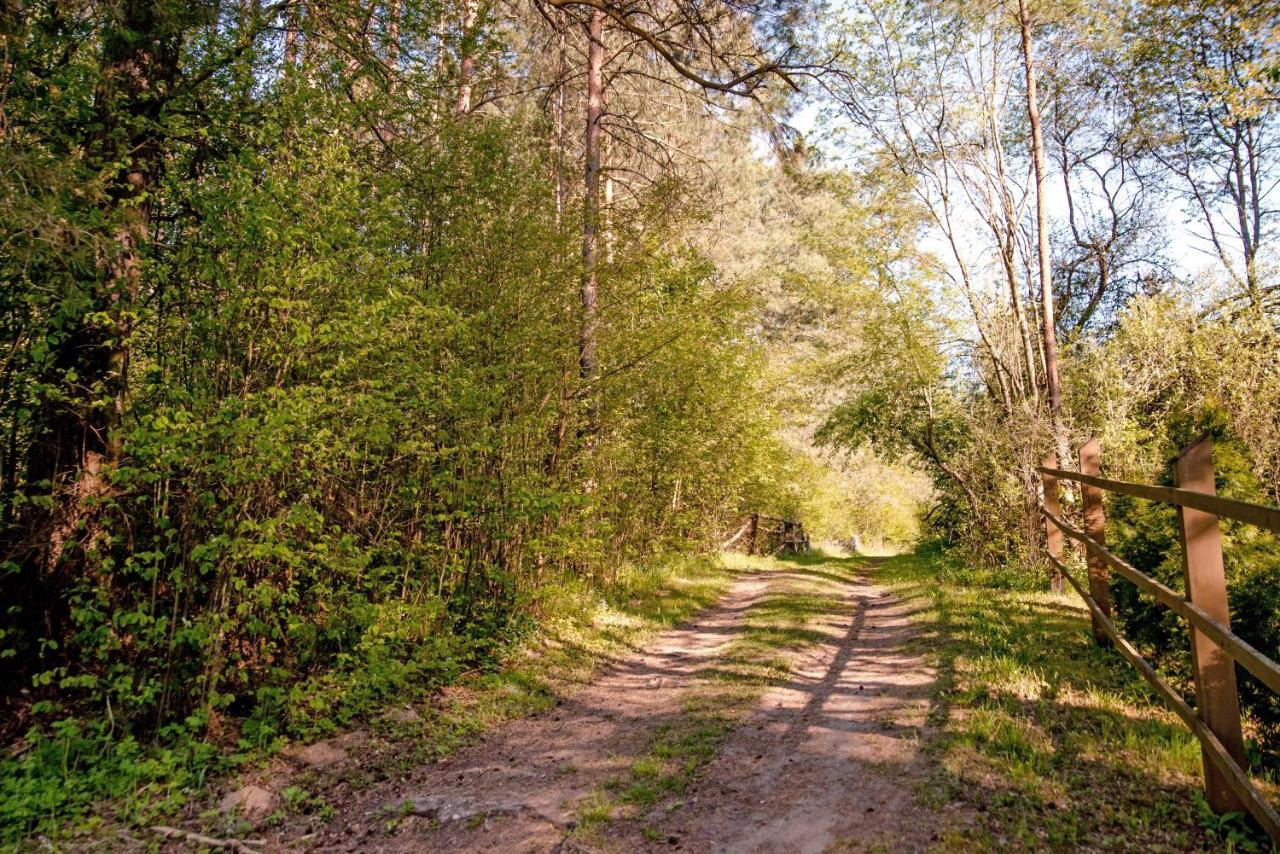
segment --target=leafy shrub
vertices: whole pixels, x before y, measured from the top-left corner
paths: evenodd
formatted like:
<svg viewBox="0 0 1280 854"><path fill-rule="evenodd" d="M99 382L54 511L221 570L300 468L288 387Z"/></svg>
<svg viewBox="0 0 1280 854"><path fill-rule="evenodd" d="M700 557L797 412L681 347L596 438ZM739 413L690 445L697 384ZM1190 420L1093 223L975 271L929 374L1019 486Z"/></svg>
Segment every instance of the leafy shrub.
<svg viewBox="0 0 1280 854"><path fill-rule="evenodd" d="M1272 534L1241 522L1221 520L1225 567L1233 631L1267 655L1280 658L1280 541ZM1186 589L1175 507L1118 495L1108 498L1108 539L1115 552L1135 567L1177 591ZM1115 610L1123 625L1125 634L1141 646L1174 678L1188 686L1192 677L1187 623L1121 578L1111 583ZM1220 412L1208 408L1197 418L1174 423L1170 436L1172 447L1184 445L1205 429L1213 438L1217 490L1220 495L1265 504L1266 498L1240 441L1233 436ZM1274 763L1280 754L1280 703L1271 691L1238 667L1242 708L1253 718L1267 763ZM1172 485L1171 465L1154 480L1159 484Z"/></svg>

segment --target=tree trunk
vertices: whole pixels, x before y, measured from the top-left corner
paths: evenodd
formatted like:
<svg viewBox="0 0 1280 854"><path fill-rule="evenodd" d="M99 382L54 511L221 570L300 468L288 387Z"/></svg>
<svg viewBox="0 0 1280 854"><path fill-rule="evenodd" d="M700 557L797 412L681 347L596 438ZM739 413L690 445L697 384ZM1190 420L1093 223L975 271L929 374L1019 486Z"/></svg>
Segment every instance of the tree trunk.
<svg viewBox="0 0 1280 854"><path fill-rule="evenodd" d="M592 10L588 26L588 61L585 142L583 245L583 265L580 291L582 312L580 321L579 360L580 377L584 383L591 383L597 375L597 334L598 326L597 293L597 268L600 216L602 122L604 111L603 73L604 59L603 37L605 17L604 11ZM594 430L597 411L595 390L588 388L587 429Z"/></svg>
<svg viewBox="0 0 1280 854"><path fill-rule="evenodd" d="M1055 315L1051 279L1051 263L1045 199L1046 168L1044 143L1038 101L1030 18L1026 0L1019 0L1018 11L1026 85L1026 100L1032 140L1032 155L1036 189L1037 240L1041 306L1041 320L1047 393L1055 440L1061 442L1063 438L1061 419L1061 393L1059 375Z"/></svg>
<svg viewBox="0 0 1280 854"><path fill-rule="evenodd" d="M1027 375L1026 395L1033 400L1038 397L1038 373L1036 369L1035 349L1027 320L1027 313L1023 306L1019 291L1019 281L1014 259L1016 248L1011 219L1007 221L1008 231L1003 237L1004 242L1000 250L1002 265L1010 292L1010 305L1015 318L1022 347L1024 364ZM1006 217L1013 216L1011 207L1006 213Z"/></svg>
<svg viewBox="0 0 1280 854"><path fill-rule="evenodd" d="M558 228L562 225L565 203L567 195L567 185L565 172L567 99L566 94L567 87L566 74L568 68L566 23L562 12L558 14L556 85L553 109L554 138L552 155L555 168L555 222Z"/></svg>
<svg viewBox="0 0 1280 854"><path fill-rule="evenodd" d="M286 73L290 72L297 67L299 54L298 45L300 34L300 9L295 6L290 8L287 14L287 19L283 53L283 60Z"/></svg>
<svg viewBox="0 0 1280 854"><path fill-rule="evenodd" d="M1032 337L1019 293L1019 284L1015 261L1017 250L1016 238L1017 224L1016 208L1009 187L995 104L988 104L988 112L996 172L993 192L998 194L1001 216L998 221L992 213L991 229L1000 246L1001 260L1010 293L1011 305L1022 346L1027 385L1023 390L1026 396L1038 404L1039 396L1037 363Z"/></svg>
<svg viewBox="0 0 1280 854"><path fill-rule="evenodd" d="M388 86L388 94L392 95L396 94L399 75L400 47L400 34L402 11L401 0L391 0L390 6L386 46L386 60L390 75Z"/></svg>
<svg viewBox="0 0 1280 854"><path fill-rule="evenodd" d="M603 205L601 219L605 251L605 260L607 264L612 264L614 260L614 246L615 242L612 228L614 197L614 181L608 166L608 145L604 146L602 171L604 176L603 185Z"/></svg>
<svg viewBox="0 0 1280 854"><path fill-rule="evenodd" d="M461 58L459 74L459 93L454 112L460 116L470 112L472 105L472 86L475 68L475 30L478 12L478 0L464 0L461 42Z"/></svg>
<svg viewBox="0 0 1280 854"><path fill-rule="evenodd" d="M162 93L168 89L176 70L178 56L177 39L166 38L167 21L164 11L148 0L125 0L104 36L100 78L95 97L99 128L89 147L96 163L120 165L109 183L102 208L106 219L116 222L112 230L112 255L103 264L95 290L96 303L111 320L106 324L91 315L83 317L71 350L82 352L81 387L87 390L101 388L110 401L105 408L88 401L69 435L59 436L61 459L74 465L78 480L97 480L100 462L117 463L123 454L121 428L127 400L130 337L141 284L141 250L148 237L151 223L150 192L162 159L155 125L162 105Z"/></svg>
<svg viewBox="0 0 1280 854"><path fill-rule="evenodd" d="M64 392L65 398L46 402L39 417L42 433L31 443L26 461L28 484L46 484L53 500L49 509L24 519L29 560L5 598L26 610L25 619L42 622L41 630L57 637L67 615L61 590L80 573L86 572L92 551L102 543L101 501L110 491L109 469L120 461L124 452L122 426L127 404L131 336L141 288L142 250L151 228L150 194L163 161L158 120L178 67L180 34L163 8L147 0L127 0L107 7L95 99L95 130L83 143L89 168L108 173L98 213L108 225L104 233L106 253L88 290L90 298L62 341L47 381Z"/></svg>

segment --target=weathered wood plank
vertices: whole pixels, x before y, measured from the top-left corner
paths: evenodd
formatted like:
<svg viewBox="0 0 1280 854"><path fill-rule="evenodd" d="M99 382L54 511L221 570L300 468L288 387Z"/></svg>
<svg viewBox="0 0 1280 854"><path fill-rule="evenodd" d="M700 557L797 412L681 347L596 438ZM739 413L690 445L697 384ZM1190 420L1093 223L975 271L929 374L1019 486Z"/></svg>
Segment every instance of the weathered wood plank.
<svg viewBox="0 0 1280 854"><path fill-rule="evenodd" d="M1154 501L1158 501L1196 509L1222 517L1238 520L1280 533L1280 509L1250 503L1180 488L1141 484L1112 480L1096 476L1041 466L1037 468L1040 474L1090 485L1109 491Z"/></svg>

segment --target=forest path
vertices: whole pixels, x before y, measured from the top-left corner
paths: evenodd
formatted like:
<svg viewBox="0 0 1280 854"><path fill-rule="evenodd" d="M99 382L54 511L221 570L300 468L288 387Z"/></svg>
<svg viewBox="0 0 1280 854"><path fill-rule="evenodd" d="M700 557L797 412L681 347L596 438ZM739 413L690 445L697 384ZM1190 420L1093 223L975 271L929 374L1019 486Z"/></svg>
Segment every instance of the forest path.
<svg viewBox="0 0 1280 854"><path fill-rule="evenodd" d="M786 562L739 577L721 601L686 624L667 631L572 695L560 697L553 709L501 726L479 743L397 780L354 794L320 832L299 840L276 837L275 850L372 851L732 851L925 850L937 842L945 816L916 803L915 784L927 770L920 747L934 676L912 643L911 607L869 579L875 560L821 558Z"/></svg>

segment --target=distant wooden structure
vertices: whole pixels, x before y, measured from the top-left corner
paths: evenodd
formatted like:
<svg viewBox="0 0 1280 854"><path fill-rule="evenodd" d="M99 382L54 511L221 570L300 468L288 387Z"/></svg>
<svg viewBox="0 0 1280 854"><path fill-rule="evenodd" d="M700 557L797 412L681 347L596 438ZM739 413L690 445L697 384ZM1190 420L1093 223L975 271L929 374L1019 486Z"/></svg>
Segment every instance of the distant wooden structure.
<svg viewBox="0 0 1280 854"><path fill-rule="evenodd" d="M799 555L811 552L811 542L801 522L753 513L746 520L736 534L721 546L722 551L735 546L749 555Z"/></svg>

